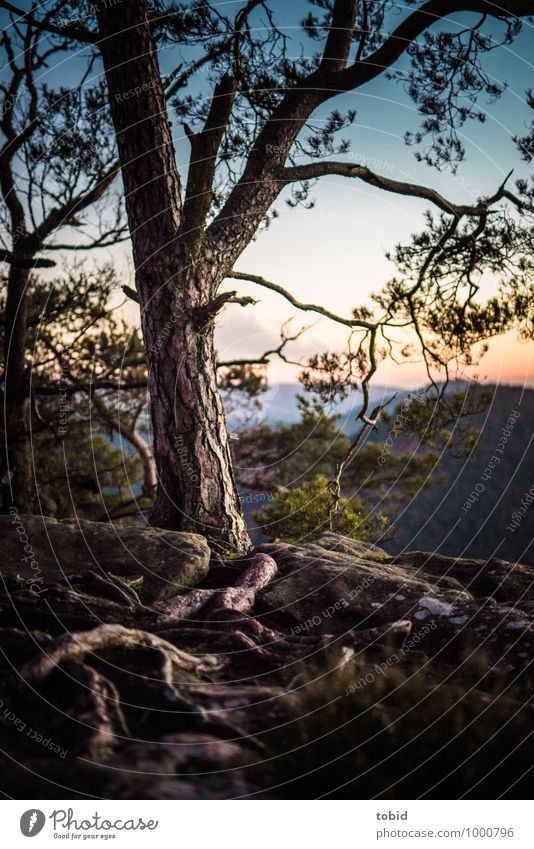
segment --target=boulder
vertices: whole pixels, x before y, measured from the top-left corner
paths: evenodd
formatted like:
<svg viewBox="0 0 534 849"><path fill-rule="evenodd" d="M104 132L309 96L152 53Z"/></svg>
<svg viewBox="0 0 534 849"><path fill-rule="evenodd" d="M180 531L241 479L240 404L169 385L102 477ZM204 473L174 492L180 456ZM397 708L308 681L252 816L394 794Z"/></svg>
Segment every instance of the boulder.
<svg viewBox="0 0 534 849"><path fill-rule="evenodd" d="M260 550L271 555L276 560L281 578L272 582L260 595L260 603L263 608L281 615L289 615L297 622L303 623L309 620L328 631L333 618L350 617L351 627L369 628L410 617L416 608L420 598L434 595L439 590L439 598L448 605L473 598L454 580L440 584L439 580L409 568L394 564L389 556L376 546L371 546L334 534L325 534L313 542L297 545L283 543L263 544Z"/></svg>
<svg viewBox="0 0 534 849"><path fill-rule="evenodd" d="M452 579L476 598L490 597L500 602L517 604L534 600L534 569L531 567L494 558L487 560L456 558L428 552L410 551L393 558L392 562L440 584L444 578Z"/></svg>
<svg viewBox="0 0 534 849"><path fill-rule="evenodd" d="M3 577L18 577L38 596L44 594L47 585L68 581L71 576L92 572L106 576L113 575L131 578L142 577L141 600L146 603L174 596L178 593L201 582L208 572L210 553L206 540L201 535L143 527L115 525L84 520L57 520L50 517L17 514L0 516L0 533L2 540L2 560L0 571Z"/></svg>
<svg viewBox="0 0 534 849"><path fill-rule="evenodd" d="M404 644L405 650L422 651L441 662L456 664L476 654L500 670L516 674L527 668L534 650L534 567L493 559L487 561L447 557L432 553L406 552L393 558L375 547L366 550L364 544L333 534L325 534L313 542L295 545L281 543L261 545L261 550L275 558L281 576L260 593L259 604L265 614L277 617L289 615L294 621L292 633L332 633L347 635L353 630L404 620L411 622L411 632Z"/></svg>
<svg viewBox="0 0 534 849"><path fill-rule="evenodd" d="M210 549L204 537L194 534L162 531L157 533L173 534L172 541L172 568L169 568L169 563L161 560L148 560L140 593L141 601L147 604L176 596L188 588L195 587L207 576L210 560Z"/></svg>

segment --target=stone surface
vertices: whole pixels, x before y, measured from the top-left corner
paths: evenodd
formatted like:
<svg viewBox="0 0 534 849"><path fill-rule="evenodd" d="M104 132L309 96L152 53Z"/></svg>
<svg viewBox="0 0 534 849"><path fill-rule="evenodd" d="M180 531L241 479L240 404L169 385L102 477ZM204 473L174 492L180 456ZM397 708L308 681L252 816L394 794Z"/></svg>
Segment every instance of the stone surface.
<svg viewBox="0 0 534 849"><path fill-rule="evenodd" d="M140 600L145 604L174 597L189 588L197 586L208 574L210 558L210 550L205 539L197 534L179 533L173 533L172 544L172 565L166 560L153 562L146 568L140 592Z"/></svg>
<svg viewBox="0 0 534 849"><path fill-rule="evenodd" d="M436 582L439 587L445 579L451 579L459 584L475 597L491 597L497 601L519 603L534 600L534 568L525 565L511 563L498 559L492 558L487 561L449 557L434 553L411 551L394 557L392 562Z"/></svg>
<svg viewBox="0 0 534 849"><path fill-rule="evenodd" d="M297 545L278 543L261 545L261 551L268 553L276 560L282 578L273 582L260 595L260 605L277 614L291 615L298 622L320 619L326 629L334 617L350 616L351 627L367 628L410 617L416 609L420 598L434 595L438 590L439 580L416 570L394 564L386 554L376 547L367 548L361 543L333 534L325 534L312 543ZM469 600L472 596L463 591L459 583L453 581L453 585L439 588L440 598L448 604ZM371 555L363 556L369 550Z"/></svg>
<svg viewBox="0 0 534 849"><path fill-rule="evenodd" d="M26 586L32 587L35 595L43 594L47 585L67 580L72 576L91 572L106 577L110 575L135 578L144 577L140 596L145 603L174 596L185 589L201 582L208 572L210 553L206 540L199 535L169 531L147 527L143 528L85 521L61 521L41 516L17 514L13 516L0 516L0 536L2 540L2 559L0 570L2 576L19 577ZM108 596L113 594L115 602L119 600L119 591L108 590Z"/></svg>
<svg viewBox="0 0 534 849"><path fill-rule="evenodd" d="M487 561L446 557L434 553L408 552L393 558L375 548L367 556L362 544L333 534L325 534L312 543L300 545L263 544L261 550L275 557L282 577L268 586L259 596L260 609L278 617L288 615L294 620L293 633L335 632L339 634L400 620L410 621L412 625L411 647L447 663L457 663L463 658L475 655L483 656L502 670L519 672L527 667L534 652L534 568L494 559Z"/></svg>
<svg viewBox="0 0 534 849"><path fill-rule="evenodd" d="M478 561L410 551L392 558L379 548L330 533L304 545L265 544L246 558L225 562L219 557L206 580L209 552L205 539L194 535L26 517L4 517L3 585L0 591L0 749L8 753L3 791L16 798L57 798L58 783L65 797L215 799L276 796L293 768L301 774L301 745L289 773L279 770L277 752L290 750L300 738L321 741L330 728L344 728L367 699L375 698L365 734L388 730L383 759L406 745L387 719L391 710L410 713L413 698L418 706L415 722L433 722L420 697L445 681L435 707L441 717L442 701L462 705L475 685L474 713L514 686L514 699L500 707L495 724L506 727L512 711L522 710L533 690L528 671L534 651L534 569L498 560ZM499 764L532 730L530 713L502 746L493 756ZM330 733L324 750L314 744L310 773L333 755ZM442 746L452 724L465 721L456 714L430 745L431 752ZM400 682L404 685L384 712L381 693ZM497 781L496 796L508 786L506 774ZM416 668L423 676L417 689L410 686ZM31 547L30 561L20 561L24 544ZM360 767L349 763L349 779ZM337 760L333 784L339 784ZM450 674L464 677L449 684ZM344 751L346 731L338 740Z"/></svg>

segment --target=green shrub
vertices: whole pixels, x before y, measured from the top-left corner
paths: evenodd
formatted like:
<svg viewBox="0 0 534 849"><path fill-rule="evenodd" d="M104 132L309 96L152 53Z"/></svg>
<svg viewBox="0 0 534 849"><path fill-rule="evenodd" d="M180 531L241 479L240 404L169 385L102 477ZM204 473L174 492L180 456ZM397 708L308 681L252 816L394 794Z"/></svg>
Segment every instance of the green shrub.
<svg viewBox="0 0 534 849"><path fill-rule="evenodd" d="M327 476L318 475L299 486L278 494L273 502L255 514L256 519L262 528L263 532L272 538L278 538L290 542L313 539L330 529L329 514L331 499ZM387 522L385 518L370 515L363 501L356 496L351 498L341 497L339 511L334 518L331 529L348 537L369 542L376 542L384 532Z"/></svg>

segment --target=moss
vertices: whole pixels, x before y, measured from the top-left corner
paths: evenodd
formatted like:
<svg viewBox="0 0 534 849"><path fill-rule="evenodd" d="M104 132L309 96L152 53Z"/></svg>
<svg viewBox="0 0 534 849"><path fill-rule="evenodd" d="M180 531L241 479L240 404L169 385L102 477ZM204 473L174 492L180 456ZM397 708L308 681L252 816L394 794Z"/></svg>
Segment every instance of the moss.
<svg viewBox="0 0 534 849"><path fill-rule="evenodd" d="M370 550L365 552L361 555L362 559L368 560L374 562L381 563L389 561L391 559L390 556L385 553Z"/></svg>

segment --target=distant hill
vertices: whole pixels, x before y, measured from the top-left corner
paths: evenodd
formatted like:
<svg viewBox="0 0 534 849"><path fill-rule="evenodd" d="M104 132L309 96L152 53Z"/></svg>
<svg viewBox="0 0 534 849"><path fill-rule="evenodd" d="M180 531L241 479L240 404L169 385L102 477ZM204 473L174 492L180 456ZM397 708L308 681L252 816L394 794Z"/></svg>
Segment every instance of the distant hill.
<svg viewBox="0 0 534 849"><path fill-rule="evenodd" d="M297 395L304 392L302 386L298 383L289 383L287 384L271 384L266 392L261 396L260 407L256 418L271 425L278 423L290 424L299 421L300 413L297 404ZM349 430L353 425L362 402L362 395L360 391L354 391L343 403L335 407L325 408L325 414L331 414L336 413L340 419L340 425L345 429ZM397 391L399 399L406 392L395 388L379 386L373 386L370 391L371 403L375 403L382 399L389 399ZM234 412L228 416L228 423L231 428L237 425L238 415Z"/></svg>
<svg viewBox="0 0 534 849"><path fill-rule="evenodd" d="M483 558L495 557L534 565L534 547L531 543L534 524L534 502L527 510L518 528L512 532L506 528L525 495L534 484L534 389L503 385L493 388L492 402L486 412L470 417L471 424L481 432L476 446L469 459L456 459L448 453L444 454L436 471L436 483L422 490L392 517L396 527L394 539L383 546L393 554L408 549L436 551L444 555ZM295 397L301 389L299 384L274 385L266 396L260 417L269 423L298 421L299 416ZM356 417L361 401L361 393L354 393L337 411L341 425L349 434L353 432ZM520 413L502 453L494 453L512 411ZM372 396L372 404L381 398L389 398L395 389L374 386ZM483 476L492 456L498 456L500 460L485 481ZM386 439L386 428L382 427L371 439L379 441ZM253 527L252 510L244 504L248 521ZM473 502L467 512L461 508L471 496ZM407 392L399 389L396 402L400 403ZM265 538L256 530L254 534L256 542ZM463 387L458 384L451 387L453 391L460 391Z"/></svg>
<svg viewBox="0 0 534 849"><path fill-rule="evenodd" d="M485 413L471 416L472 422L481 432L476 448L468 459L457 460L448 453L443 456L438 473L442 479L429 489L423 490L404 507L395 518L397 527L394 539L384 547L396 553L405 549L433 550L446 555L483 558L495 557L534 565L533 529L534 525L534 501L527 509L518 527L511 531L507 529L514 512L521 508L521 502L534 484L534 390L513 386L495 386L491 405ZM495 452L513 410L520 414L501 452ZM500 462L488 471L488 464L493 456L500 457ZM471 497L470 509L462 509Z"/></svg>

